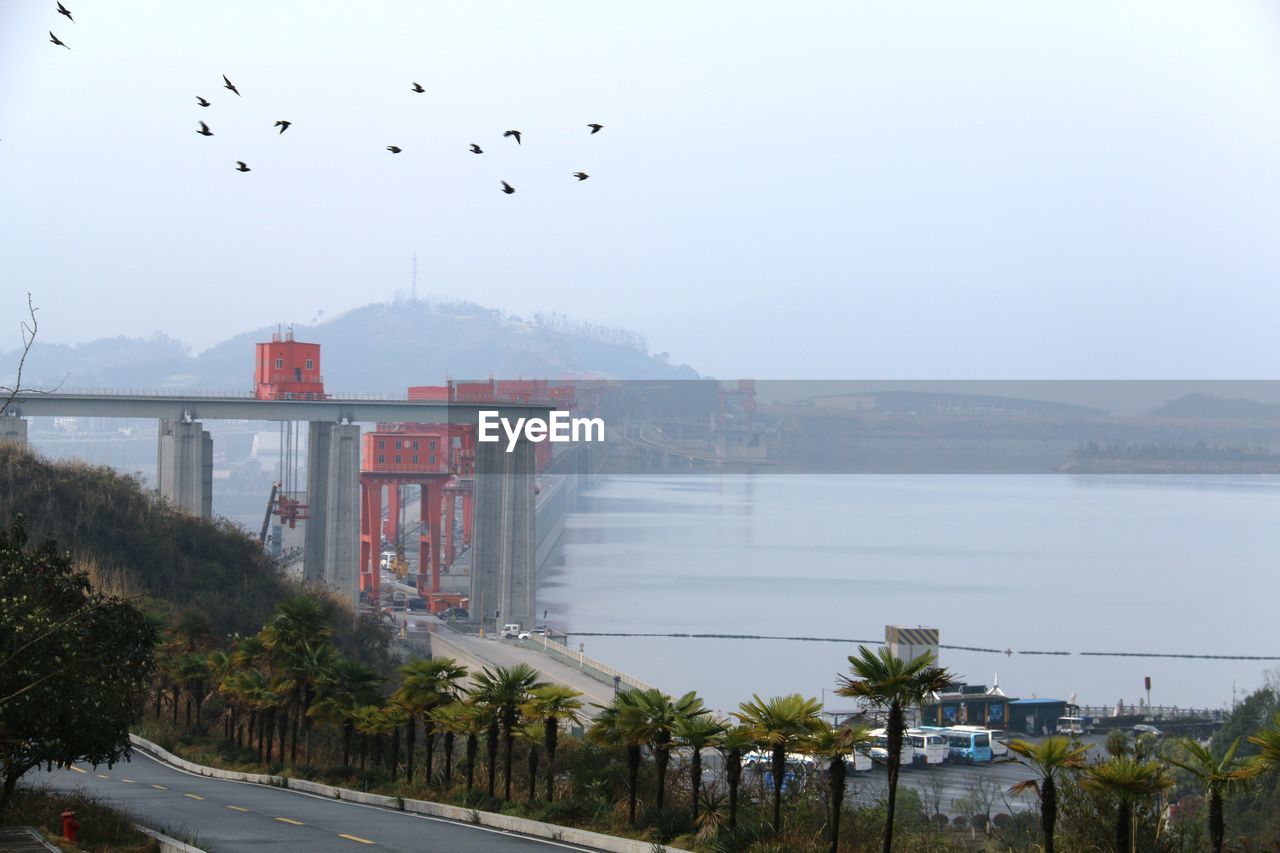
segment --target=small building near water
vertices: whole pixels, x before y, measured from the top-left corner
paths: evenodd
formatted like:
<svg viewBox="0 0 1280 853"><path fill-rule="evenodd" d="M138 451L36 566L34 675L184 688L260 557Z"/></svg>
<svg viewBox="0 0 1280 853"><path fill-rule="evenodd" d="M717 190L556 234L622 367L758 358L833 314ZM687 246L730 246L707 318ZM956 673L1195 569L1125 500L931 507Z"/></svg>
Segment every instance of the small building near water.
<svg viewBox="0 0 1280 853"><path fill-rule="evenodd" d="M1038 735L1055 730L1058 718L1066 714L1068 704L1067 700L1034 698L1026 699L1011 698L997 685L959 685L956 689L931 696L921 707L921 724L939 726L972 725L1022 734Z"/></svg>

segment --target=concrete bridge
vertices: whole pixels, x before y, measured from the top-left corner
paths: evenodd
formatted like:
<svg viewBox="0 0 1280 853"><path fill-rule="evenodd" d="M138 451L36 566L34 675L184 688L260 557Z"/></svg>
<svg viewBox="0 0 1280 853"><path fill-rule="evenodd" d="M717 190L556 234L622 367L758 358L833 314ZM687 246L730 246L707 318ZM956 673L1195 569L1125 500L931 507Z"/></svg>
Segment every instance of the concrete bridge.
<svg viewBox="0 0 1280 853"><path fill-rule="evenodd" d="M229 394L68 391L49 393L25 391L17 394L0 422L0 441L27 442L28 417L154 418L159 421L156 482L159 495L173 505L201 518L211 516L213 441L203 421L236 420L308 423L306 495L310 508L304 551L304 577L308 583L328 587L356 601L358 596L360 548L360 423L478 424L478 411L497 411L502 418L548 417L548 406L516 403L461 404L445 401L331 396L308 400L259 399L251 393ZM532 625L535 620L535 544L534 509L536 468L532 444L522 437L509 452L505 442L476 445L475 509L471 606L476 614L500 612L511 621Z"/></svg>

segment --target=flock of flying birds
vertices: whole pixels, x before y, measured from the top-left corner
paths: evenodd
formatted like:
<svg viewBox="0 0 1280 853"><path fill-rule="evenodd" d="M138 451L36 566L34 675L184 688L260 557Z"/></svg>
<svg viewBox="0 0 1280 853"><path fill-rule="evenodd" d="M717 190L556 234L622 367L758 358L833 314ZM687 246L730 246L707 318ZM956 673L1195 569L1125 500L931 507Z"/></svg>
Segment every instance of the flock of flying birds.
<svg viewBox="0 0 1280 853"><path fill-rule="evenodd" d="M503 138L513 138L517 145L522 144L522 131L510 128L503 133ZM241 93L232 81L224 74L222 78L224 82L224 88L241 98ZM75 24L71 11L66 8L63 3L57 0L56 11ZM210 138L214 134L206 122L201 119L199 128L195 133ZM290 120L280 119L272 125L279 128L279 133L283 134L292 124ZM516 190L511 184L504 180L500 182L502 192L508 195L514 194ZM586 125L589 130L589 135L594 135L604 128L602 124L592 122ZM50 30L49 34L52 44L71 49ZM236 161L236 172L251 172L251 168L243 161ZM411 91L418 94L425 94L426 90L419 82L412 82ZM196 95L197 105L206 108L210 106L212 102L202 96ZM469 150L474 154L483 154L484 150L477 143L470 143ZM386 150L393 154L400 154L404 150L398 145L387 145ZM584 172L579 171L571 174L580 182L586 180L591 176Z"/></svg>

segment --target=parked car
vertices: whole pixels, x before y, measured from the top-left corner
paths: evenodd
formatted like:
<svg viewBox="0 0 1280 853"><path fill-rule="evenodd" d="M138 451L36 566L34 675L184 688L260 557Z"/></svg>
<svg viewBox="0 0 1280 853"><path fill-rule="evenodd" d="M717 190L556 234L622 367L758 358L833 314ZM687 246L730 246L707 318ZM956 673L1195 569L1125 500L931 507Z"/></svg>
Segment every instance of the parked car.
<svg viewBox="0 0 1280 853"><path fill-rule="evenodd" d="M521 626L517 623L508 623L501 628L500 636L504 639L508 639L517 638L521 632Z"/></svg>
<svg viewBox="0 0 1280 853"><path fill-rule="evenodd" d="M393 593L392 600L392 606L396 609L402 609L405 607L407 598L406 594L401 590L397 590Z"/></svg>
<svg viewBox="0 0 1280 853"><path fill-rule="evenodd" d="M408 598L407 603L407 609L412 612L422 612L427 610L428 608L427 602L425 598L418 596L413 596Z"/></svg>
<svg viewBox="0 0 1280 853"><path fill-rule="evenodd" d="M441 615L442 618L449 619L469 619L469 613L466 608L458 607L449 607Z"/></svg>
<svg viewBox="0 0 1280 853"><path fill-rule="evenodd" d="M524 640L537 639L542 639L549 634L549 629L545 626L536 626L530 630L522 632L518 635L518 639Z"/></svg>

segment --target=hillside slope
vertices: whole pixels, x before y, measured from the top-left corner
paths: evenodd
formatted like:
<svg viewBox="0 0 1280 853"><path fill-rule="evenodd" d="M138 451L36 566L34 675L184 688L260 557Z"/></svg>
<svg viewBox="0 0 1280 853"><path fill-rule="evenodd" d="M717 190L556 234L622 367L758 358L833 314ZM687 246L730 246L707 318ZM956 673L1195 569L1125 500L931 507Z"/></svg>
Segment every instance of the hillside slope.
<svg viewBox="0 0 1280 853"><path fill-rule="evenodd" d="M150 609L161 614L193 607L203 612L220 633L254 634L277 603L297 591L253 540L225 521L202 520L154 502L135 481L104 466L52 462L14 444L0 444L0 522L7 525L18 513L24 514L32 541L53 537L76 561L126 594L142 593L152 599Z"/></svg>
<svg viewBox="0 0 1280 853"><path fill-rule="evenodd" d="M448 378L559 378L568 375L595 375L626 379L697 378L693 368L668 364L665 358L649 355L637 335L569 323L557 318L528 323L495 310L467 303L433 304L421 300L367 305L313 326L295 326L296 338L322 344L322 371L330 391L401 395L409 385L441 384ZM250 390L255 342L271 339L272 326L239 334L193 357L180 342L158 335L148 340L111 338L71 346L37 343L28 361L27 384L43 388L62 382L69 388L190 388L206 390ZM0 364L16 363L17 353L0 354Z"/></svg>

